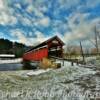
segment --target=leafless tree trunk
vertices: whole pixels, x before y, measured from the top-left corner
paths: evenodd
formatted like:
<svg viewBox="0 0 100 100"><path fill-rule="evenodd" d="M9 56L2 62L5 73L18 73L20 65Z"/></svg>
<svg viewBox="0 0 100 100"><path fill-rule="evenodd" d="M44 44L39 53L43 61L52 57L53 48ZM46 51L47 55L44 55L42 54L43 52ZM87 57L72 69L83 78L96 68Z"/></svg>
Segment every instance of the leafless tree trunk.
<svg viewBox="0 0 100 100"><path fill-rule="evenodd" d="M100 41L100 32L97 33L99 34L97 34Z"/></svg>
<svg viewBox="0 0 100 100"><path fill-rule="evenodd" d="M95 42L96 46L97 54L99 53L98 42L98 36L96 28L96 25L95 28Z"/></svg>
<svg viewBox="0 0 100 100"><path fill-rule="evenodd" d="M96 25L94 28L94 38L92 42L92 39L89 39L90 42L94 45L96 49L96 53L99 54L99 45L100 39L100 35L99 31L97 31Z"/></svg>
<svg viewBox="0 0 100 100"><path fill-rule="evenodd" d="M84 58L83 48L81 42L80 42L81 54L83 58L83 62L85 62L85 56Z"/></svg>

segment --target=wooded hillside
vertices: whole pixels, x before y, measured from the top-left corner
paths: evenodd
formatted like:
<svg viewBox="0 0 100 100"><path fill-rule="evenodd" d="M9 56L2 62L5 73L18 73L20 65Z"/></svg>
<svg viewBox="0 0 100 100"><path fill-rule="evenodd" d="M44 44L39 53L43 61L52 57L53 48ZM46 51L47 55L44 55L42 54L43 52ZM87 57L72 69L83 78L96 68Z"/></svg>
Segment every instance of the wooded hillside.
<svg viewBox="0 0 100 100"><path fill-rule="evenodd" d="M23 44L21 43L13 42L9 40L5 39L0 39L0 54L15 54L17 58L18 57L21 57L25 51L27 47Z"/></svg>

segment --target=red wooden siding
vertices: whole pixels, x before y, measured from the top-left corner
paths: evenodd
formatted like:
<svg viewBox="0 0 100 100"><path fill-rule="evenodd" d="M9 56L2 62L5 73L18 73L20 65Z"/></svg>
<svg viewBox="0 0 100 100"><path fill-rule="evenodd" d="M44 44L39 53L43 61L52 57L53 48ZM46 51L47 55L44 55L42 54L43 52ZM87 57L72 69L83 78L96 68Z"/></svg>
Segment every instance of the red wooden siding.
<svg viewBox="0 0 100 100"><path fill-rule="evenodd" d="M63 45L64 45L63 41L62 41L56 36L53 37L41 43L27 51L23 56L23 60L36 61L38 61L42 60L45 56L46 58L52 56L62 57L63 54L62 49ZM57 50L58 47L60 47L60 50ZM51 51L54 49L55 49L55 51Z"/></svg>
<svg viewBox="0 0 100 100"><path fill-rule="evenodd" d="M43 59L44 57L48 57L48 49L46 48L40 48L42 49L32 51L24 54L23 59L26 60L35 61L39 61Z"/></svg>

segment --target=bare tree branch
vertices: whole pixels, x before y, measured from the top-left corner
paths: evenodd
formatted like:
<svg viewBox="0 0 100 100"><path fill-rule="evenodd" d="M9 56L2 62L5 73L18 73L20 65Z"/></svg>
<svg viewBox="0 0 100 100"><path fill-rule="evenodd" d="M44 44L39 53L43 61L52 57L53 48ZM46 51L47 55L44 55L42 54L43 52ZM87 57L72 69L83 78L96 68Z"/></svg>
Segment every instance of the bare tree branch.
<svg viewBox="0 0 100 100"><path fill-rule="evenodd" d="M93 44L96 48L96 44L90 39L87 39Z"/></svg>
<svg viewBox="0 0 100 100"><path fill-rule="evenodd" d="M100 32L97 33L99 34L97 34L99 39L100 39Z"/></svg>

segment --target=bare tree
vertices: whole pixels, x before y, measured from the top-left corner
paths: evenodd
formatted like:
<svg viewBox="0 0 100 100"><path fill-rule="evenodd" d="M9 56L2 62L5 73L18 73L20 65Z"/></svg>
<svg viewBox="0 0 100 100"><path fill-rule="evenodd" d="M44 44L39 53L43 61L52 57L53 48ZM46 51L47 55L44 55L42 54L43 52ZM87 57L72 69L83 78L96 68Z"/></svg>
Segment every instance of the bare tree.
<svg viewBox="0 0 100 100"><path fill-rule="evenodd" d="M100 32L98 31L96 32L99 34L97 34L100 41Z"/></svg>
<svg viewBox="0 0 100 100"><path fill-rule="evenodd" d="M99 54L99 44L100 38L100 34L95 25L94 30L94 39L89 39L90 42L94 45L96 49L96 53Z"/></svg>
<svg viewBox="0 0 100 100"><path fill-rule="evenodd" d="M83 50L82 43L80 42L81 54L83 58L83 62L85 62L85 59Z"/></svg>
<svg viewBox="0 0 100 100"><path fill-rule="evenodd" d="M94 31L95 29L95 41L97 52L98 54L99 52L98 41L98 36L96 28L96 25Z"/></svg>
<svg viewBox="0 0 100 100"><path fill-rule="evenodd" d="M67 45L66 52L67 57L70 58L71 58L71 52L73 48L73 46L69 45Z"/></svg>
<svg viewBox="0 0 100 100"><path fill-rule="evenodd" d="M70 59L74 57L76 59L77 54L79 54L78 50L77 50L77 46L76 45L67 45L67 47L66 47L66 55L68 58L70 58ZM78 53L77 52L78 52Z"/></svg>

